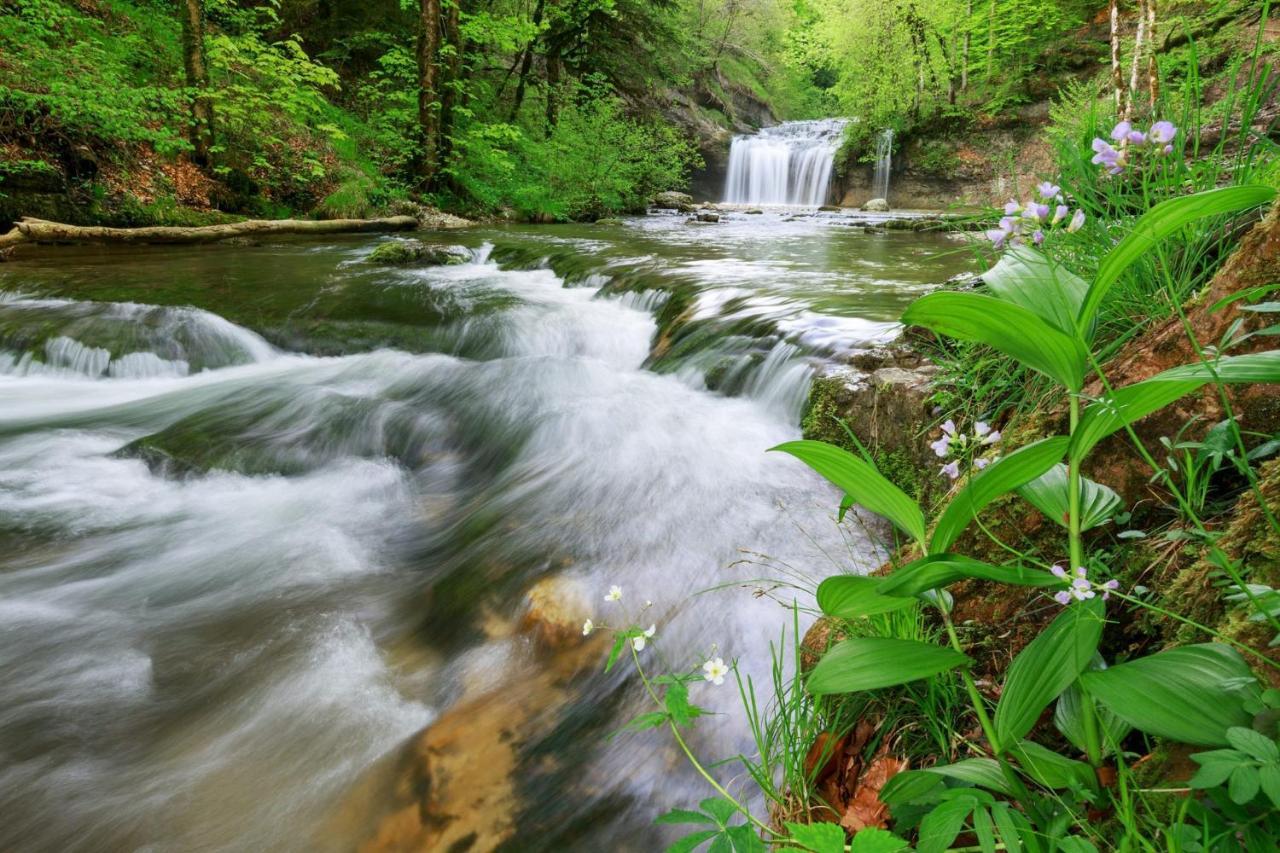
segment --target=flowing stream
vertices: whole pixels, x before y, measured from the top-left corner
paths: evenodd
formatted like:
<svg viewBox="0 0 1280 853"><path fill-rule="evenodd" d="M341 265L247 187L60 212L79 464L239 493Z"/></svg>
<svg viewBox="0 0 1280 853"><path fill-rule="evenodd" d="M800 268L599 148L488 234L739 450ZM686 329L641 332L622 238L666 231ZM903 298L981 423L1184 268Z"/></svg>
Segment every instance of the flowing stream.
<svg viewBox="0 0 1280 853"><path fill-rule="evenodd" d="M752 135L737 136L732 140L726 180L725 202L730 204L819 206L827 204L835 158L847 120L839 119L785 122Z"/></svg>
<svg viewBox="0 0 1280 853"><path fill-rule="evenodd" d="M604 676L600 647L567 658L521 629L531 587L550 578L572 620L654 622L658 633L646 660L656 666L697 666L714 645L762 682L789 611L754 592L759 577L815 579L875 562L876 543L834 522L836 496L796 462L764 451L799 434L799 415L814 367L890 337L906 302L966 266L966 254L949 237L901 232L868 235L840 215L728 214L715 226L657 214L610 225L488 227L434 238L468 245L474 259L453 268L376 268L362 259L384 238L352 237L189 248L49 249L0 266L0 850L25 851L351 850L386 831L405 744L431 723L456 726L479 774L495 748L506 759L500 805L477 818L509 828L499 844L471 837L470 850L658 850L665 840L652 816L710 794L659 731L607 739L645 705L642 689L624 667ZM712 759L750 750L734 688L694 685L693 701L726 713L699 728L694 744ZM621 603L603 601L610 584L623 586Z"/></svg>

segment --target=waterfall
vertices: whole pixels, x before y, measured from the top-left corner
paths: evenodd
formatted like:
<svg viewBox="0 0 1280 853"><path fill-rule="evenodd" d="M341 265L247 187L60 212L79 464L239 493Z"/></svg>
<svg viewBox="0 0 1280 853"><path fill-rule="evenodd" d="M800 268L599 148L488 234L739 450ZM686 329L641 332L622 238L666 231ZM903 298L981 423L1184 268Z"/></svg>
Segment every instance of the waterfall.
<svg viewBox="0 0 1280 853"><path fill-rule="evenodd" d="M877 135L876 142L875 161L872 198L883 199L887 202L892 161L893 130L887 127Z"/></svg>
<svg viewBox="0 0 1280 853"><path fill-rule="evenodd" d="M841 119L786 122L753 135L734 137L731 146L725 194L726 203L820 206L826 203L830 186L834 159L846 121Z"/></svg>

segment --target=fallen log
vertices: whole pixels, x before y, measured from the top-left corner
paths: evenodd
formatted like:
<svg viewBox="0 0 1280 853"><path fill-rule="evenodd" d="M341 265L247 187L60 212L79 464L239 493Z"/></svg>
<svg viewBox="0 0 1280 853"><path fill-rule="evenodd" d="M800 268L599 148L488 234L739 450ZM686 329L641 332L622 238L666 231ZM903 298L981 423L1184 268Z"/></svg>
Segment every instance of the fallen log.
<svg viewBox="0 0 1280 853"><path fill-rule="evenodd" d="M126 228L91 226L76 226L28 217L24 217L8 232L0 236L0 251L24 243L50 244L55 243L189 244L214 242L234 237L289 234L323 234L409 230L418 227L418 221L409 215L374 219L286 220L251 220L207 226L185 227L158 226L154 227Z"/></svg>

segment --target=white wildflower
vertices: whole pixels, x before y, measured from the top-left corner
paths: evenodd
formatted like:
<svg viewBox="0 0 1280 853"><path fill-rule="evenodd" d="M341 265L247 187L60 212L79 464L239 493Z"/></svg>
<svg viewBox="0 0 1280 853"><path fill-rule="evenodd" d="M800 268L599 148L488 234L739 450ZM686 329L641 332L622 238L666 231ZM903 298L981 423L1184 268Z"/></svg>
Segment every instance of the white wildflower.
<svg viewBox="0 0 1280 853"><path fill-rule="evenodd" d="M622 588L618 585L612 585L608 593L605 597L606 601L614 602L620 600L622 596Z"/></svg>
<svg viewBox="0 0 1280 853"><path fill-rule="evenodd" d="M722 685L729 670L722 658L716 657L706 661L702 667L704 674L704 679L716 685Z"/></svg>

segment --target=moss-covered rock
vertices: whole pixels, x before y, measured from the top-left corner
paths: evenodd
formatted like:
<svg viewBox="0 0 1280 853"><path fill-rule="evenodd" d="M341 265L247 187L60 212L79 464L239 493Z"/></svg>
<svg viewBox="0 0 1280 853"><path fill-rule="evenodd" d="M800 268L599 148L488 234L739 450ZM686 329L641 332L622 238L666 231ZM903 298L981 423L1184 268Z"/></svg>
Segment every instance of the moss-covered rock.
<svg viewBox="0 0 1280 853"><path fill-rule="evenodd" d="M471 252L464 247L453 245L434 245L415 240L391 240L380 245L365 259L370 263L388 265L401 265L413 263L437 266L456 265L466 263L471 260Z"/></svg>

